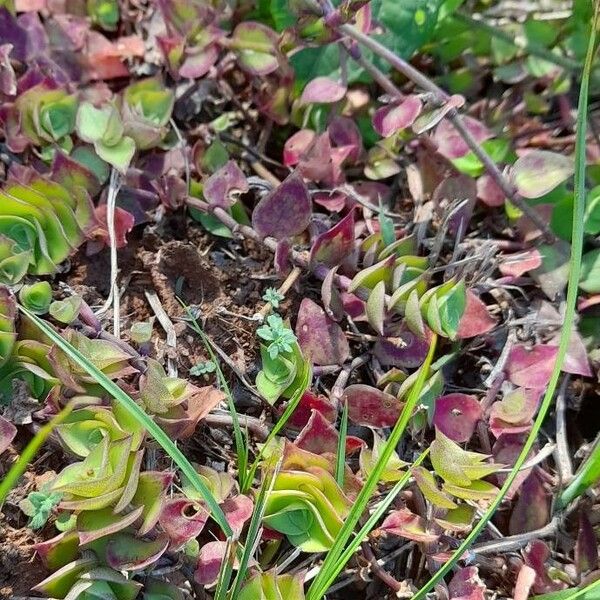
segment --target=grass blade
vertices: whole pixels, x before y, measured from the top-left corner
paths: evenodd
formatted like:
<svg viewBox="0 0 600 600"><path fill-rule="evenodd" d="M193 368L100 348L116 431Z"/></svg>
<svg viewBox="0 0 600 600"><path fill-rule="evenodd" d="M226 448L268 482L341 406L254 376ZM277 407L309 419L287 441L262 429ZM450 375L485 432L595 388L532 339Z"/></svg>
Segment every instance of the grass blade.
<svg viewBox="0 0 600 600"><path fill-rule="evenodd" d="M230 537L228 538L222 564L221 565L217 582L215 589L214 600L226 600L227 594L233 573L236 555L234 547L238 542L237 538Z"/></svg>
<svg viewBox="0 0 600 600"><path fill-rule="evenodd" d="M337 452L337 456L335 472L335 478L339 486L343 487L344 483L345 467L346 463L345 459L346 455L346 446L348 422L348 403L344 401L344 405L340 425L340 431L338 439Z"/></svg>
<svg viewBox="0 0 600 600"><path fill-rule="evenodd" d="M260 537L260 531L261 523L266 507L266 502L268 495L273 489L276 477L281 465L282 456L279 461L270 472L269 476L264 478L263 482L260 489L249 525L245 543L244 551L241 558L237 575L234 582L233 588L229 596L231 600L235 600L238 596L245 578L249 563Z"/></svg>
<svg viewBox="0 0 600 600"><path fill-rule="evenodd" d="M357 498L336 539L332 548L326 556L320 571L308 591L306 600L319 600L330 586L325 584L337 567L337 562L342 554L345 547L366 508L371 497L379 481L381 474L387 465L390 457L400 440L417 404L419 398L429 372L436 346L437 336L433 335L428 354L411 389L407 401L397 422L381 452L380 456Z"/></svg>
<svg viewBox="0 0 600 600"><path fill-rule="evenodd" d="M385 497L345 549L336 563L335 568L330 571L322 586L324 595L327 590L333 583L347 563L361 544L363 540L372 530L401 490L402 490L411 477L410 471L407 472L394 486L386 495ZM419 466L430 452L427 448L417 459L413 464L413 468Z"/></svg>
<svg viewBox="0 0 600 600"><path fill-rule="evenodd" d="M188 316L188 326L199 335L211 359L215 365L217 374L217 378L222 389L226 396L229 411L231 415L236 449L238 472L238 482L242 490L246 488L246 482L248 474L248 439L247 432L242 432L237 412L231 391L222 371L219 360L214 351L210 340L203 330L195 317L189 307L179 300L181 304Z"/></svg>
<svg viewBox="0 0 600 600"><path fill-rule="evenodd" d="M560 337L558 353L547 389L534 424L516 461L499 492L480 520L450 558L415 595L413 600L422 600L426 595L452 568L477 537L489 521L500 504L517 476L536 440L540 429L553 400L573 329L581 267L581 260L583 245L585 205L586 198L585 187L587 116L589 81L595 45L596 29L600 4L597 0L595 8L594 25L592 29L581 84L577 123L576 162L574 191L573 226L566 305Z"/></svg>
<svg viewBox="0 0 600 600"><path fill-rule="evenodd" d="M79 367L83 369L114 398L123 405L130 414L134 417L165 451L178 466L204 500L213 518L219 525L227 537L231 536L233 532L222 510L214 497L187 458L168 436L145 412L136 402L83 355L46 323L28 310L19 305L19 310L24 314L73 361L77 363Z"/></svg>
<svg viewBox="0 0 600 600"><path fill-rule="evenodd" d="M4 478L0 483L0 509L1 509L9 493L16 485L19 479L33 460L38 451L55 427L62 423L76 406L77 402L70 402L63 410L56 415L38 431L22 452L18 459L12 466Z"/></svg>

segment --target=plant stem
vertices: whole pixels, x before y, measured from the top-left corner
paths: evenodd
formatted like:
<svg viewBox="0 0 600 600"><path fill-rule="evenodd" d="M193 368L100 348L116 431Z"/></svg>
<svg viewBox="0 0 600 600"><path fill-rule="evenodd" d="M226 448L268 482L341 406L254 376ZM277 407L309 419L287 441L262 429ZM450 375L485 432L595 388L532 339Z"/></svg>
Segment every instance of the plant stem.
<svg viewBox="0 0 600 600"><path fill-rule="evenodd" d="M583 227L586 195L585 184L586 158L586 138L589 80L594 53L596 28L600 7L600 0L596 0L595 12L581 84L578 109L576 159L571 253L569 264L569 276L565 309L558 352L549 383L535 421L522 449L498 494L479 521L449 559L414 596L413 600L423 600L429 591L449 572L475 540L492 517L516 478L536 440L544 420L550 408L570 341L574 325L579 281L581 272L581 261L584 231Z"/></svg>
<svg viewBox="0 0 600 600"><path fill-rule="evenodd" d="M486 170L508 199L542 231L548 242L554 242L556 238L548 226L537 213L517 192L515 188L506 178L492 159L472 135L464 123L457 110L453 107L446 115L471 150L484 166ZM450 97L446 92L409 63L392 52L376 40L363 33L349 24L342 24L337 27L338 31L371 50L420 87L432 94L438 103L446 103ZM395 86L391 83L384 88L390 93ZM377 79L379 83L383 74L379 71ZM367 63L366 59L363 59L361 65ZM375 72L374 68L369 67L369 71Z"/></svg>
<svg viewBox="0 0 600 600"><path fill-rule="evenodd" d="M564 68L568 70L577 72L581 68L581 64L574 60L559 54L555 53L543 46L532 42L522 41L517 37L513 36L499 28L491 25L482 19L476 19L466 14L457 12L452 15L454 19L462 22L470 27L484 31L490 35L497 38L522 50L527 53L541 58Z"/></svg>

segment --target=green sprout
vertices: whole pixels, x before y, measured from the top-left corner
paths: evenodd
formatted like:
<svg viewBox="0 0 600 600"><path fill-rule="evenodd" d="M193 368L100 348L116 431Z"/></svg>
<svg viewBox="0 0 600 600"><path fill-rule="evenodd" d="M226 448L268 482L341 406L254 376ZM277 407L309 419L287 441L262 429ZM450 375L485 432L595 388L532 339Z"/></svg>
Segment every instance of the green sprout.
<svg viewBox="0 0 600 600"><path fill-rule="evenodd" d="M209 361L200 362L195 365L191 367L190 372L189 370L191 376L199 377L207 375L216 371L216 364L211 360L207 360Z"/></svg>
<svg viewBox="0 0 600 600"><path fill-rule="evenodd" d="M29 526L32 529L41 529L47 522L54 508L58 505L62 498L62 493L41 490L32 492L23 500L19 504L20 507L24 514L30 517Z"/></svg>
<svg viewBox="0 0 600 600"><path fill-rule="evenodd" d="M272 307L276 309L279 308L280 303L284 300L285 296L276 289L269 286L265 291L262 297L263 301L270 303Z"/></svg>
<svg viewBox="0 0 600 600"><path fill-rule="evenodd" d="M271 343L266 348L271 359L275 359L282 353L292 353L293 347L297 340L295 335L287 326L280 315L272 314L267 317L267 324L263 325L257 329L257 335L262 339Z"/></svg>

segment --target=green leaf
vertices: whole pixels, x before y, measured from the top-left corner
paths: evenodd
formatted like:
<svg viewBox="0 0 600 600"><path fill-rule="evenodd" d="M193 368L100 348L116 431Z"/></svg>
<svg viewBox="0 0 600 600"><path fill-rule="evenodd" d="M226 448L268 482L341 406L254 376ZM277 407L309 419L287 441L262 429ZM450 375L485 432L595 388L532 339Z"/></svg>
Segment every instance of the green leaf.
<svg viewBox="0 0 600 600"><path fill-rule="evenodd" d="M594 235L600 233L600 186L597 186L588 192L586 204L585 223L585 232Z"/></svg>
<svg viewBox="0 0 600 600"><path fill-rule="evenodd" d="M92 143L102 139L107 130L112 113L116 110L110 105L106 105L101 108L97 108L88 102L83 102L79 107L76 118L77 135L84 141Z"/></svg>
<svg viewBox="0 0 600 600"><path fill-rule="evenodd" d="M372 36L403 59L409 59L420 48L432 39L438 20L438 14L443 0L404 0L400 3L396 0L373 0L371 4L372 16L374 20L382 24L385 29L385 33Z"/></svg>
<svg viewBox="0 0 600 600"><path fill-rule="evenodd" d="M586 292L592 294L600 293L600 248L597 248L583 255L581 266L581 278L579 282L579 287Z"/></svg>
<svg viewBox="0 0 600 600"><path fill-rule="evenodd" d="M52 302L49 306L49 313L53 318L62 323L68 324L74 321L78 316L83 299L79 296L70 296L64 300ZM25 308L29 308L26 305Z"/></svg>
<svg viewBox="0 0 600 600"><path fill-rule="evenodd" d="M43 314L47 313L52 301L52 289L50 284L46 280L29 285L24 285L19 292L19 299L24 306L36 314Z"/></svg>
<svg viewBox="0 0 600 600"><path fill-rule="evenodd" d="M483 174L485 168L483 164L473 152L469 151L467 154L459 158L450 160L456 168L461 172L473 177L477 177ZM496 163L504 161L509 153L510 147L510 143L507 139L501 138L486 140L481 144L483 148Z"/></svg>
<svg viewBox="0 0 600 600"><path fill-rule="evenodd" d="M116 168L120 172L124 174L127 170L133 156L136 148L134 140L127 136L123 136L118 142L113 145L108 146L103 142L97 142L94 146L99 157Z"/></svg>

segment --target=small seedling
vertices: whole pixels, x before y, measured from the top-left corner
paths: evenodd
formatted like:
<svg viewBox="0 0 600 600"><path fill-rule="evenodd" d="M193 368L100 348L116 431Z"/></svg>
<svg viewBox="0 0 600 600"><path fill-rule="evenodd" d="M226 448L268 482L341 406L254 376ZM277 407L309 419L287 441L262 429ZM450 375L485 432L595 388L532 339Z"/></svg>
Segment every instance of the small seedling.
<svg viewBox="0 0 600 600"><path fill-rule="evenodd" d="M273 308L278 309L281 302L284 300L285 296L276 289L271 287L266 289L264 295L263 293L262 299L266 302L270 303Z"/></svg>
<svg viewBox="0 0 600 600"><path fill-rule="evenodd" d="M267 347L268 354L272 359L276 359L281 353L287 353L292 352L293 347L297 340L295 335L286 325L280 315L274 314L267 317L267 323L257 329L257 335L265 341L270 342Z"/></svg>
<svg viewBox="0 0 600 600"><path fill-rule="evenodd" d="M211 360L207 360L209 361L200 362L193 366L190 370L190 375L196 377L205 376L216 371L216 364Z"/></svg>
<svg viewBox="0 0 600 600"><path fill-rule="evenodd" d="M54 508L58 505L62 498L62 493L41 490L32 492L23 500L19 504L21 509L30 519L28 524L31 529L41 529L47 522Z"/></svg>

